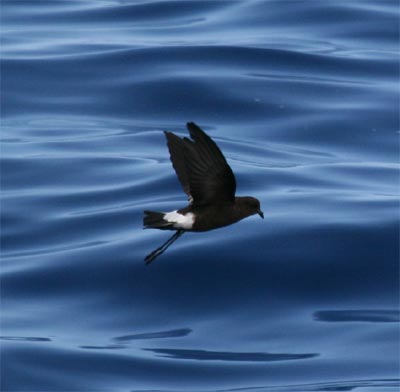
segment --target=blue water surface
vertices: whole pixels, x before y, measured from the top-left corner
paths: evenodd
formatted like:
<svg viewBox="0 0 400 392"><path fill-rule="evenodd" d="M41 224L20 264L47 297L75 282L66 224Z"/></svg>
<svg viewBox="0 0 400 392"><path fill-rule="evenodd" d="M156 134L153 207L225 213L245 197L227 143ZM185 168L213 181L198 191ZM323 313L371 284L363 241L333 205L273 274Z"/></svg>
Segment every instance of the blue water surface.
<svg viewBox="0 0 400 392"><path fill-rule="evenodd" d="M400 384L398 351L399 337L399 186L398 1L392 0L138 1L116 0L2 0L2 152L1 383L1 391L57 392L86 391L138 392L143 391L397 391ZM167 211L186 206L186 200L170 163L163 130L185 135L185 122L194 120L218 142L237 177L237 194L259 197L266 219L255 216L229 227L205 233L187 233L149 267L144 266L143 257L167 239L169 233L142 229L143 209Z"/></svg>

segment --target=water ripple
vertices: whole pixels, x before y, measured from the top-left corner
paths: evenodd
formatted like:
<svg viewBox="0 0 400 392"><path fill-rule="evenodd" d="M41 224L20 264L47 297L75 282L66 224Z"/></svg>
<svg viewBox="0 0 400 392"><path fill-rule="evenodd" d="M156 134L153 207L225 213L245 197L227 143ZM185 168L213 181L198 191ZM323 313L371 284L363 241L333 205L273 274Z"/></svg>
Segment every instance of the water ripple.
<svg viewBox="0 0 400 392"><path fill-rule="evenodd" d="M142 350L150 351L163 357L170 358L188 360L226 361L253 362L266 362L285 361L315 358L319 354L278 354L254 352L255 353L231 352L224 352L200 350L176 349L155 349L145 348Z"/></svg>
<svg viewBox="0 0 400 392"><path fill-rule="evenodd" d="M318 321L333 322L370 322L374 323L385 322L400 322L400 310L338 310L332 311L326 310L324 311L318 311L314 313L314 319Z"/></svg>
<svg viewBox="0 0 400 392"><path fill-rule="evenodd" d="M269 390L273 391L392 390L399 388L398 327L399 192L398 45L398 6L395 1L367 0L307 1L231 1L26 0L2 2L2 33L1 238L2 390L61 391L105 390L188 391ZM142 258L167 239L168 233L142 229L143 209L170 211L188 204L171 165L163 133L165 129L186 137L185 122L196 121L218 143L236 175L238 195L252 195L260 199L266 220L254 216L223 229L204 233L187 233L148 269Z"/></svg>

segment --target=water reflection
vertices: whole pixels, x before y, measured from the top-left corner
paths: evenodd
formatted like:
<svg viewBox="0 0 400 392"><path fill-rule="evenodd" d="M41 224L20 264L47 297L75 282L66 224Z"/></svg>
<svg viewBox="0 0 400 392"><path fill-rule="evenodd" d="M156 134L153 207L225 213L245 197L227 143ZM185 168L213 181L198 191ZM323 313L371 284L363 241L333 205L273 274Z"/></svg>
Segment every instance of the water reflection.
<svg viewBox="0 0 400 392"><path fill-rule="evenodd" d="M170 338L183 337L189 335L193 330L189 328L182 328L180 329L176 329L165 331L136 334L122 336L116 337L112 340L116 341L123 342L135 340L156 339L165 338Z"/></svg>
<svg viewBox="0 0 400 392"><path fill-rule="evenodd" d="M84 345L82 346L78 346L83 349L100 350L109 350L122 349L127 347L123 345L108 345L102 346L88 345Z"/></svg>
<svg viewBox="0 0 400 392"><path fill-rule="evenodd" d="M32 337L12 336L0 336L0 340L11 341L31 342L50 342L51 340L50 338L38 337Z"/></svg>
<svg viewBox="0 0 400 392"><path fill-rule="evenodd" d="M143 350L152 352L162 357L178 359L196 360L219 361L229 361L252 362L268 362L285 361L307 359L316 357L320 354L310 353L312 354L277 354L261 352L225 352L201 350L179 349L160 349L144 348Z"/></svg>
<svg viewBox="0 0 400 392"><path fill-rule="evenodd" d="M372 322L376 323L385 322L385 323L398 322L400 321L400 310L326 310L324 311L317 311L313 314L315 321L336 322Z"/></svg>

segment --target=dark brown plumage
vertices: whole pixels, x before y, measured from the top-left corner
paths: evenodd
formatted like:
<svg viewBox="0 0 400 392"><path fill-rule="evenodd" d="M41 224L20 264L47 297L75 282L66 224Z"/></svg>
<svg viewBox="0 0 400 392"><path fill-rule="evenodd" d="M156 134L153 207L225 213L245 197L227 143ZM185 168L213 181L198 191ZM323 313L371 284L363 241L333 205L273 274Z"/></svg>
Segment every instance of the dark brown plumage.
<svg viewBox="0 0 400 392"><path fill-rule="evenodd" d="M187 125L191 138L182 138L170 132L165 132L171 160L173 166L184 191L188 195L189 205L183 209L167 213L145 211L144 228L155 228L165 230L177 230L176 234L162 246L146 257L147 264L160 254L185 231L206 231L229 225L254 214L258 214L263 218L258 199L251 197L235 197L236 184L235 176L222 153L216 144L202 129L192 122Z"/></svg>
<svg viewBox="0 0 400 392"><path fill-rule="evenodd" d="M187 126L193 141L187 138L181 138L170 132L165 132L166 137L172 163L184 190L193 201L194 206L204 205L223 202L234 202L236 186L235 176L220 150L213 140L208 136L194 123L188 123Z"/></svg>

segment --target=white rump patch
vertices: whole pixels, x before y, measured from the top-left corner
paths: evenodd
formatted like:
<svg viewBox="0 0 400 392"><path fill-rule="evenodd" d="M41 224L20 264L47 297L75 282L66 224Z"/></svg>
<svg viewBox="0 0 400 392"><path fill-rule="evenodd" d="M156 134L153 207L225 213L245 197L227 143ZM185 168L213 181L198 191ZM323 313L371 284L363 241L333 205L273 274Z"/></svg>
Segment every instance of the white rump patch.
<svg viewBox="0 0 400 392"><path fill-rule="evenodd" d="M192 229L194 223L194 219L195 217L193 213L180 214L175 210L164 215L163 219L171 223L174 223L173 227L177 229L181 229L188 230Z"/></svg>

